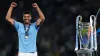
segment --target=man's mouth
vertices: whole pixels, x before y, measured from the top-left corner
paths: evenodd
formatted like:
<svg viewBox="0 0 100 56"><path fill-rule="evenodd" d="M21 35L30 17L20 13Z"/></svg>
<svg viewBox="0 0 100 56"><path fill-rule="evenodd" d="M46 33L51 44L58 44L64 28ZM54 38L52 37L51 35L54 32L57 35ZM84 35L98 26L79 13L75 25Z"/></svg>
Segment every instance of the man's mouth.
<svg viewBox="0 0 100 56"><path fill-rule="evenodd" d="M24 21L29 21L29 19L24 19Z"/></svg>
<svg viewBox="0 0 100 56"><path fill-rule="evenodd" d="M31 21L28 19L24 19L24 23L29 23Z"/></svg>

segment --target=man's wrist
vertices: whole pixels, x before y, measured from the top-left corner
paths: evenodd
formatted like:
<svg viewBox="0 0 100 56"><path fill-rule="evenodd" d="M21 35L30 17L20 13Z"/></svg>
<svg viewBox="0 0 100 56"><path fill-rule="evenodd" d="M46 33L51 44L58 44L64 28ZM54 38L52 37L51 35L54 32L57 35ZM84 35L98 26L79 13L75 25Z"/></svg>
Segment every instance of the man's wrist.
<svg viewBox="0 0 100 56"><path fill-rule="evenodd" d="M10 8L15 8L12 6L10 6Z"/></svg>
<svg viewBox="0 0 100 56"><path fill-rule="evenodd" d="M36 9L39 9L39 7L36 7Z"/></svg>

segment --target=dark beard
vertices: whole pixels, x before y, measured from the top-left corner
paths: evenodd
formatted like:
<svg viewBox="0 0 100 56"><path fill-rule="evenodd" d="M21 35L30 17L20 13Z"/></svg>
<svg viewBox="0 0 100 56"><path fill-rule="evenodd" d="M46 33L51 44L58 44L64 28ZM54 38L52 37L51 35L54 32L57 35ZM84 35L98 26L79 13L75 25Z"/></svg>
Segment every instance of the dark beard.
<svg viewBox="0 0 100 56"><path fill-rule="evenodd" d="M30 19L29 21L28 19L29 22L25 22L26 20L24 20L24 25L25 24L30 24Z"/></svg>

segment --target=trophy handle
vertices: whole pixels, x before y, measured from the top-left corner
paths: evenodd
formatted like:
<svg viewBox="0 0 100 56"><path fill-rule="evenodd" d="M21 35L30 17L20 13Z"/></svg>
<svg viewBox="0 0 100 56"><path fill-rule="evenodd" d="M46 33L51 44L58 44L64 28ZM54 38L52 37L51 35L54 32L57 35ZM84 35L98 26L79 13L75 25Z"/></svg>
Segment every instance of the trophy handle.
<svg viewBox="0 0 100 56"><path fill-rule="evenodd" d="M78 47L79 45L78 45L78 42L79 42L78 39L79 39L79 21L82 21L82 16L81 15L77 16L77 18L76 18L76 45L75 45L75 51L77 51L79 47ZM81 45L80 48L81 48ZM82 44L80 43L80 44ZM81 42L81 41L80 41Z"/></svg>
<svg viewBox="0 0 100 56"><path fill-rule="evenodd" d="M93 29L92 28L93 38L91 38L92 43L90 44L93 44L91 48L95 50L96 52L97 48L97 40L96 27L96 16L95 15L91 15L90 18L92 21L92 25L91 26ZM93 40L92 41L92 39L93 39Z"/></svg>

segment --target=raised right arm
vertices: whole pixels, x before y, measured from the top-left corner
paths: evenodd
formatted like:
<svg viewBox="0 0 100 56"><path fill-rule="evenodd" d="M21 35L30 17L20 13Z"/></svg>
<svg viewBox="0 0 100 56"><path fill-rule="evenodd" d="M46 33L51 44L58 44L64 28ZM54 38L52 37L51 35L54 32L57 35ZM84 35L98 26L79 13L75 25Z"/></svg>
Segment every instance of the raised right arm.
<svg viewBox="0 0 100 56"><path fill-rule="evenodd" d="M11 18L11 16L13 8L17 6L18 5L14 2L12 2L9 8L6 16L6 20L12 24L13 26L14 24L14 19Z"/></svg>

